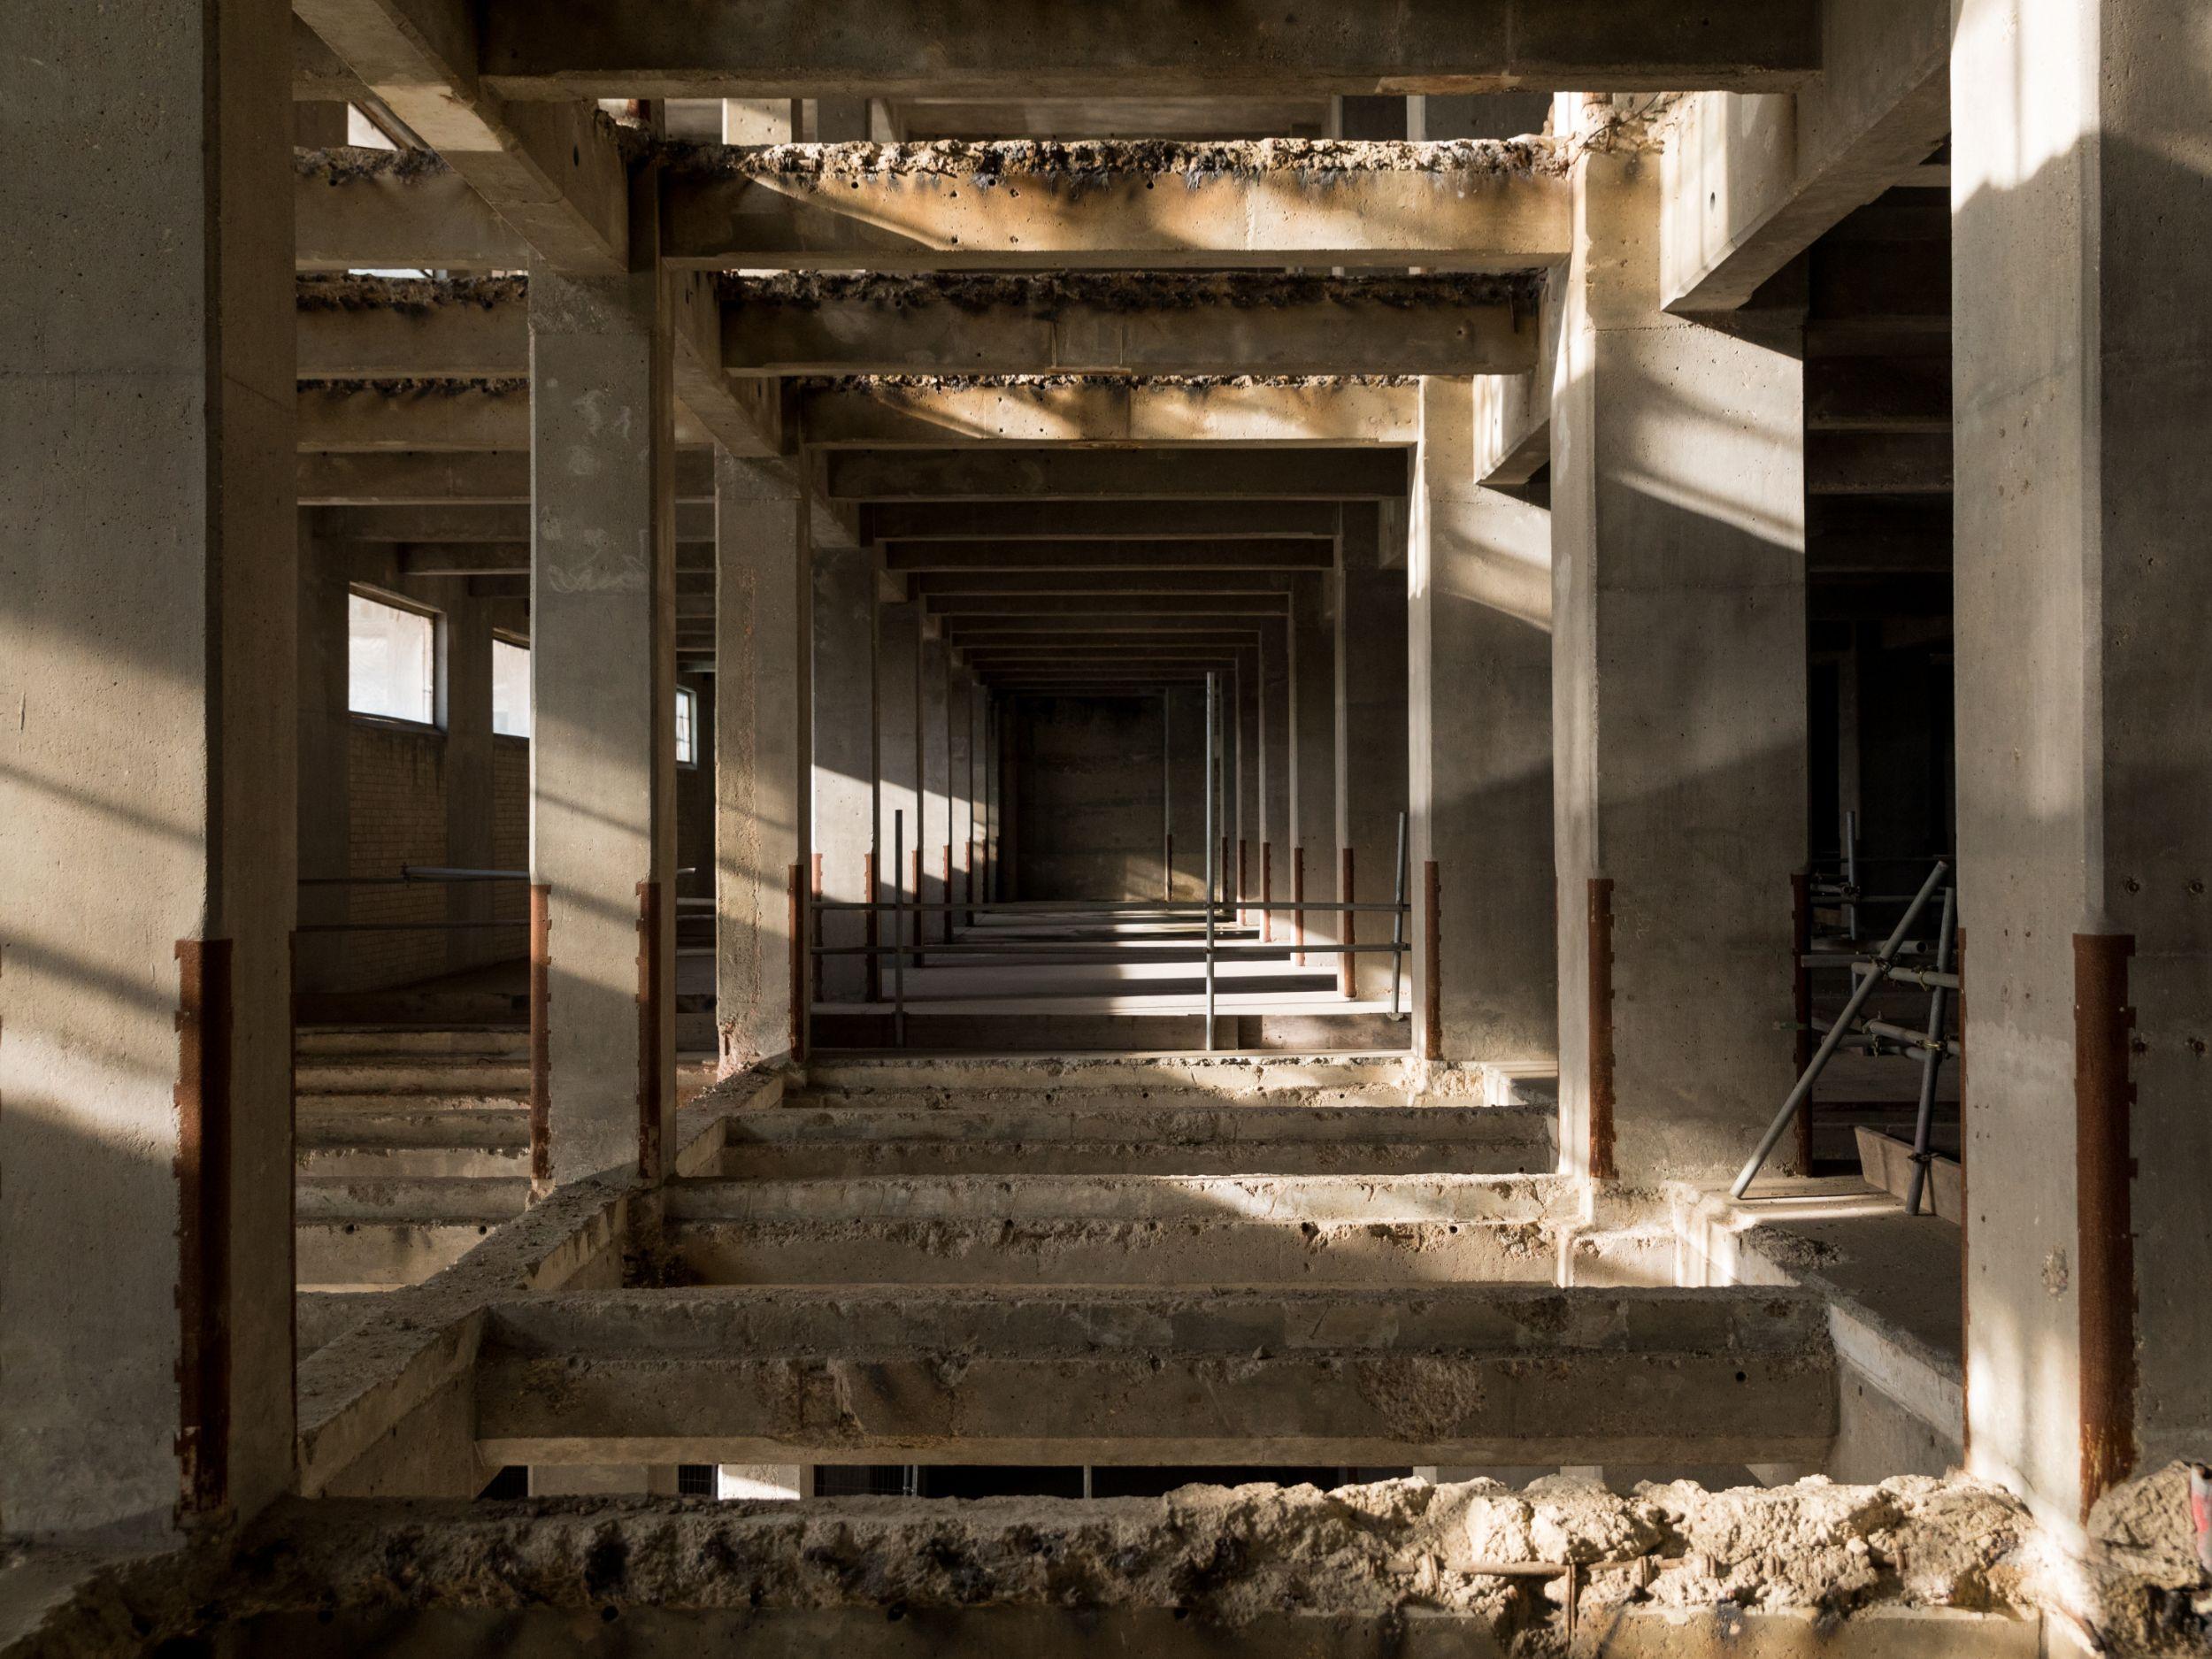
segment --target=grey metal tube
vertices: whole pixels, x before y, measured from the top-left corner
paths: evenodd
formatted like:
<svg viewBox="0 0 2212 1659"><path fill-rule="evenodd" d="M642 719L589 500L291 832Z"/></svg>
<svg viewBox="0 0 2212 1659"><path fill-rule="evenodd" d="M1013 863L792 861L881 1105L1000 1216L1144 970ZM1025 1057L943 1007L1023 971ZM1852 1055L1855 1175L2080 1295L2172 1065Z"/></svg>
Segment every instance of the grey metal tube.
<svg viewBox="0 0 2212 1659"><path fill-rule="evenodd" d="M895 998L894 1046L902 1049L905 1045L905 1018L903 992L904 937L905 918L903 909L903 810L895 810L893 877L894 901L892 955Z"/></svg>
<svg viewBox="0 0 2212 1659"><path fill-rule="evenodd" d="M1402 811L1398 818L1393 912L1393 954L1390 1014L1394 1019L1401 1011L1402 984L1404 964L1404 924L1408 879L1408 815Z"/></svg>
<svg viewBox="0 0 2212 1659"><path fill-rule="evenodd" d="M1875 959L1875 971L1858 980L1847 1003L1732 1187L1731 1196L1740 1200L1811 1093L1824 1067L1844 1039L1862 1007L1882 980L1888 965L1901 949L1909 929L1949 866L1939 860Z"/></svg>
<svg viewBox="0 0 2212 1659"><path fill-rule="evenodd" d="M1216 1005L1215 948L1217 849L1216 833L1216 717L1218 677L1210 670L1205 678L1207 745L1205 761L1206 812L1205 818L1207 873L1204 972L1204 1048L1210 1052L1216 1048L1215 1013Z"/></svg>
<svg viewBox="0 0 2212 1659"><path fill-rule="evenodd" d="M1924 1051L1916 1124L1912 1167L1906 1202L1909 1216L1918 1216L1929 1164L1932 1119L1938 1079L1947 1046L1946 1037L1947 987L1939 984L1931 989L1928 1033L1936 1045ZM1938 968L1947 972L1952 964L1952 943L1955 934L1956 888L1945 888L1938 948Z"/></svg>

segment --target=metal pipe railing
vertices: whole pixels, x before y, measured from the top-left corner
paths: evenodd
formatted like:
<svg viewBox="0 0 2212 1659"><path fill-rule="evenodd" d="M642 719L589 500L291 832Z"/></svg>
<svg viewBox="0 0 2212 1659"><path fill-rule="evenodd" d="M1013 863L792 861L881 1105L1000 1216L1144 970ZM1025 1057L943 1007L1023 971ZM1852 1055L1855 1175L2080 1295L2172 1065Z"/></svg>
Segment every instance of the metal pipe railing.
<svg viewBox="0 0 2212 1659"><path fill-rule="evenodd" d="M1939 860L1895 928L1873 959L1873 970L1858 980L1847 1004L1732 1187L1731 1197L1740 1200L1777 1143L1799 1112L1809 1102L1813 1087L1875 989L1883 983L1888 967L1901 950L1910 928L1949 866Z"/></svg>
<svg viewBox="0 0 2212 1659"><path fill-rule="evenodd" d="M1210 1052L1216 1048L1216 927L1217 886L1217 854L1216 831L1216 741L1217 674L1209 670L1205 679L1207 740L1204 771L1206 798L1205 827L1208 862L1205 900L1204 1016L1204 1048Z"/></svg>

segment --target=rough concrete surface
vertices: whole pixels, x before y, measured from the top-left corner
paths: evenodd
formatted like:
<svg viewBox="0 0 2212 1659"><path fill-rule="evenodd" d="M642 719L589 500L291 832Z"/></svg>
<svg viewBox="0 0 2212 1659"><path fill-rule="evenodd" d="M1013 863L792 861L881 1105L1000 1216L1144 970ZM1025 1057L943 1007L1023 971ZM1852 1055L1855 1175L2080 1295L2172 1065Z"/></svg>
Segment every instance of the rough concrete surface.
<svg viewBox="0 0 2212 1659"><path fill-rule="evenodd" d="M1498 174L1563 172L1555 147L1542 138L1461 140L1433 143L1310 139L1198 142L1150 141L939 141L912 143L787 144L755 148L672 144L661 147L665 165L682 173L807 181L865 176L929 176L971 179L986 188L1008 177L1048 177L1071 180L1138 173L1171 174L1192 178L1292 171L1311 174L1418 171Z"/></svg>
<svg viewBox="0 0 2212 1659"><path fill-rule="evenodd" d="M446 305L473 305L486 310L527 302L527 278L523 276L419 278L374 276L357 273L302 273L296 276L296 308L300 311L388 310L419 315Z"/></svg>
<svg viewBox="0 0 2212 1659"><path fill-rule="evenodd" d="M1453 1646L1354 1649L1541 1655L1578 1652L2035 1653L2035 1619L2071 1595L2024 1508L1999 1488L1962 1479L1900 1479L1865 1487L1820 1480L1716 1492L1679 1482L1617 1496L1598 1486L1555 1477L1517 1492L1487 1479L1440 1486L1405 1479L1323 1493L1309 1486L1186 1487L1158 1500L934 1502L871 1498L764 1504L676 1500L565 1500L462 1505L360 1502L283 1505L226 1547L96 1576L8 1653L10 1659L79 1659L293 1611L333 1619L368 1611L417 1612L426 1623L481 1610L569 1609L614 1625L634 1614L714 1611L750 1616L764 1638L776 1621L847 1609L881 1624L954 1613L1164 1611L1225 1645L1281 1619L1455 1620ZM2159 1576L2176 1577L2188 1547L2173 1509L2171 1471L2109 1515L2093 1612L2116 1652L2199 1652L2201 1629L2152 1631ZM1863 1623L1887 1640L1855 1643Z"/></svg>
<svg viewBox="0 0 2212 1659"><path fill-rule="evenodd" d="M1307 273L1078 272L1032 273L932 273L906 274L799 271L761 275L723 273L717 278L721 296L733 305L810 309L832 304L868 304L897 311L940 303L973 311L1015 306L1046 316L1071 305L1111 311L1180 310L1216 306L1263 310L1329 302L1348 305L1370 304L1398 310L1498 303L1525 303L1532 313L1536 301L1535 284L1525 275L1486 273L1330 276Z"/></svg>

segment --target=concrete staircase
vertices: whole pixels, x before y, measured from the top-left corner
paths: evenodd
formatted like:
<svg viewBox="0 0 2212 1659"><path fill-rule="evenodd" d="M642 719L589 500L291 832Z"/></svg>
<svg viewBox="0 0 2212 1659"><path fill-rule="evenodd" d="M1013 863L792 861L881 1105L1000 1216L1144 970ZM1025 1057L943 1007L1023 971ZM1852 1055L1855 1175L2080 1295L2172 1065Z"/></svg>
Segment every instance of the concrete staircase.
<svg viewBox="0 0 2212 1659"><path fill-rule="evenodd" d="M1259 1087L1231 1068L1129 1077L1125 1063L1036 1077L1027 1089L995 1072L974 1092L916 1086L910 1063L886 1062L875 1089L863 1066L843 1065L774 1109L732 1118L714 1177L679 1182L669 1194L665 1238L679 1276L701 1283L1154 1286L1412 1285L1463 1281L1551 1283L1559 1227L1574 1220L1575 1195L1554 1175L1548 1118L1532 1109L1412 1105L1345 1070L1335 1087Z"/></svg>
<svg viewBox="0 0 2212 1659"><path fill-rule="evenodd" d="M521 1213L528 1200L528 1033L508 1026L437 1028L310 1028L298 1033L296 1059L297 1283L303 1288L361 1290L417 1283L457 1260L497 1225Z"/></svg>
<svg viewBox="0 0 2212 1659"><path fill-rule="evenodd" d="M522 1213L529 1200L528 1033L511 1025L428 1027L311 1026L297 1034L295 1068L297 1283L303 1288L365 1290L418 1283L457 1260L496 1225ZM698 1094L710 1080L710 1063L694 1058L679 1065L679 1100Z"/></svg>

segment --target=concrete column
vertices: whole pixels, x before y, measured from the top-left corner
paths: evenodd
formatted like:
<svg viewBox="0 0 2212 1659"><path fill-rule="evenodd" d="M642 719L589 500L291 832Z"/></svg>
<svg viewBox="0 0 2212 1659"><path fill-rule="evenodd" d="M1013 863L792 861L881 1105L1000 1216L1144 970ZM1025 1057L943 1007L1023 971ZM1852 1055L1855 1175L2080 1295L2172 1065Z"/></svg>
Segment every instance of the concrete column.
<svg viewBox="0 0 2212 1659"><path fill-rule="evenodd" d="M880 794L878 804L877 871L879 902L917 898L917 873L924 864L920 777L922 742L920 711L922 605L918 599L879 606L877 624L875 695ZM912 918L905 918L902 933L894 935L894 919L887 914L880 926L887 944L898 936L913 941ZM899 815L902 815L903 864L894 864L899 849Z"/></svg>
<svg viewBox="0 0 2212 1659"><path fill-rule="evenodd" d="M953 871L949 903L964 903L972 897L973 848L977 822L973 703L975 686L972 672L964 665L948 669L945 727L949 770L949 796L951 816L949 829ZM940 934L948 940L963 918L949 913L941 920Z"/></svg>
<svg viewBox="0 0 2212 1659"><path fill-rule="evenodd" d="M1970 1182L1966 1387L1971 1465L2022 1490L2053 1523L2070 1528L2108 1484L2204 1452L2212 1427L2206 1288L2212 1272L2203 1194L2212 1132L2204 1107L2212 970L2212 669L2199 637L2212 599L2202 530L2212 510L2205 388L2212 370L2212 319L2201 303L2212 227L2199 146L2212 85L2203 9L2185 0L1962 0L1950 75L1964 120L1954 152L1958 796L1969 1066L1964 1125Z"/></svg>
<svg viewBox="0 0 2212 1659"><path fill-rule="evenodd" d="M1174 897L1187 902L1203 899L1205 867L1204 788L1205 701L1202 687L1180 685L1167 691L1169 814L1172 828L1175 878Z"/></svg>
<svg viewBox="0 0 2212 1659"><path fill-rule="evenodd" d="M1271 620L1262 634L1262 821L1259 880L1263 899L1277 906L1286 901L1291 888L1291 840L1290 825L1292 733L1292 636L1287 616ZM1286 911L1274 910L1261 918L1263 938L1287 937L1291 920Z"/></svg>
<svg viewBox="0 0 2212 1659"><path fill-rule="evenodd" d="M974 818L974 894L979 902L988 899L990 877L989 853L993 833L995 786L991 774L992 757L988 736L989 695L979 680L970 701L971 750Z"/></svg>
<svg viewBox="0 0 2212 1659"><path fill-rule="evenodd" d="M1636 1180L1732 1175L1793 1083L1793 1043L1786 1030L1793 950L1790 879L1806 856L1807 759L1802 366L1789 349L1669 317L1658 309L1659 157L1626 150L1590 155L1576 175L1574 243L1552 419L1553 614L1563 1156L1569 1165Z"/></svg>
<svg viewBox="0 0 2212 1659"><path fill-rule="evenodd" d="M610 1170L641 1168L656 1176L673 1104L674 580L672 334L652 267L653 221L641 212L632 236L644 270L618 278L579 278L534 267L530 285L533 474L531 857L548 916L549 1000L541 1010L549 1069L534 1128L534 1171L541 1183L560 1184ZM657 1018L641 1019L641 999L657 1002Z"/></svg>
<svg viewBox="0 0 2212 1659"><path fill-rule="evenodd" d="M1355 503L1342 509L1340 589L1336 612L1335 667L1337 891L1340 898L1365 902L1387 902L1392 895L1400 818L1408 810L1408 668L1405 555L1407 518L1402 503ZM1386 954L1348 957L1339 978L1359 998L1388 998L1393 963ZM1337 918L1338 939L1380 944L1390 938L1389 918L1371 913Z"/></svg>
<svg viewBox="0 0 2212 1659"><path fill-rule="evenodd" d="M788 1055L794 1044L793 895L806 890L808 680L802 670L811 626L806 504L800 482L783 466L736 458L716 450L717 557L715 715L715 801L717 991L719 1064L726 1072Z"/></svg>
<svg viewBox="0 0 2212 1659"><path fill-rule="evenodd" d="M496 867L492 693L492 631L490 603L467 595L465 580L456 580L441 611L440 724L443 729L446 797L446 863L457 868L486 869ZM502 930L496 936L473 926L448 933L447 966L457 971L504 956L525 938L521 929ZM485 883L453 883L446 893L446 920L472 924L491 918L497 889Z"/></svg>
<svg viewBox="0 0 2212 1659"><path fill-rule="evenodd" d="M871 549L817 549L812 553L811 773L812 868L809 878L822 898L837 902L870 902L877 897L871 882L879 790L875 720L876 574ZM814 971L819 993L831 1001L861 1001L873 979L866 961L854 955L821 957ZM873 938L877 930L858 912L825 914L819 925L820 943L830 948L858 947Z"/></svg>
<svg viewBox="0 0 2212 1659"><path fill-rule="evenodd" d="M1334 572L1302 572L1294 580L1292 619L1291 871L1278 873L1278 901L1287 893L1311 901L1330 901L1336 889L1335 637L1334 605L1337 579ZM1333 942L1339 923L1333 912L1305 912L1303 933L1308 942ZM1309 965L1336 966L1335 956L1314 957ZM1297 918L1279 915L1277 938L1284 923L1297 926Z"/></svg>
<svg viewBox="0 0 2212 1659"><path fill-rule="evenodd" d="M1261 703L1263 693L1263 672L1258 650L1239 651L1239 668L1234 679L1233 728L1234 804L1229 878L1240 899L1256 899L1259 894L1263 814L1261 791L1263 772Z"/></svg>
<svg viewBox="0 0 2212 1659"><path fill-rule="evenodd" d="M299 606L296 625L299 703L297 744L297 833L299 872L303 878L344 877L350 869L350 757L349 572L340 547L319 543L313 534L314 511L304 509L296 514ZM296 988L309 994L339 989L345 960L344 933L303 933L296 952ZM343 923L349 914L347 887L318 883L299 888L298 921L302 926Z"/></svg>
<svg viewBox="0 0 2212 1659"><path fill-rule="evenodd" d="M1548 512L1476 482L1476 382L1432 377L1422 385L1423 423L1409 537L1409 971L1416 1052L1449 1064L1548 1070L1557 1065L1559 983L1553 850L1551 530ZM1436 985L1430 987L1428 865L1435 864Z"/></svg>
<svg viewBox="0 0 2212 1659"><path fill-rule="evenodd" d="M0 1523L12 1536L104 1528L150 1541L226 1509L249 1515L290 1483L293 1463L288 942L295 907L297 699L289 14L270 0L160 0L114 12L33 0L7 22L11 100L37 106L38 142L19 135L5 158L11 234L0 256L0 415L8 435L0 480Z"/></svg>
<svg viewBox="0 0 2212 1659"><path fill-rule="evenodd" d="M921 641L918 715L921 810L918 844L923 869L918 895L925 902L941 903L949 901L949 874L954 861L950 746L949 726L949 667L946 644L940 634ZM923 941L942 938L949 916L940 913L921 916L913 935Z"/></svg>

